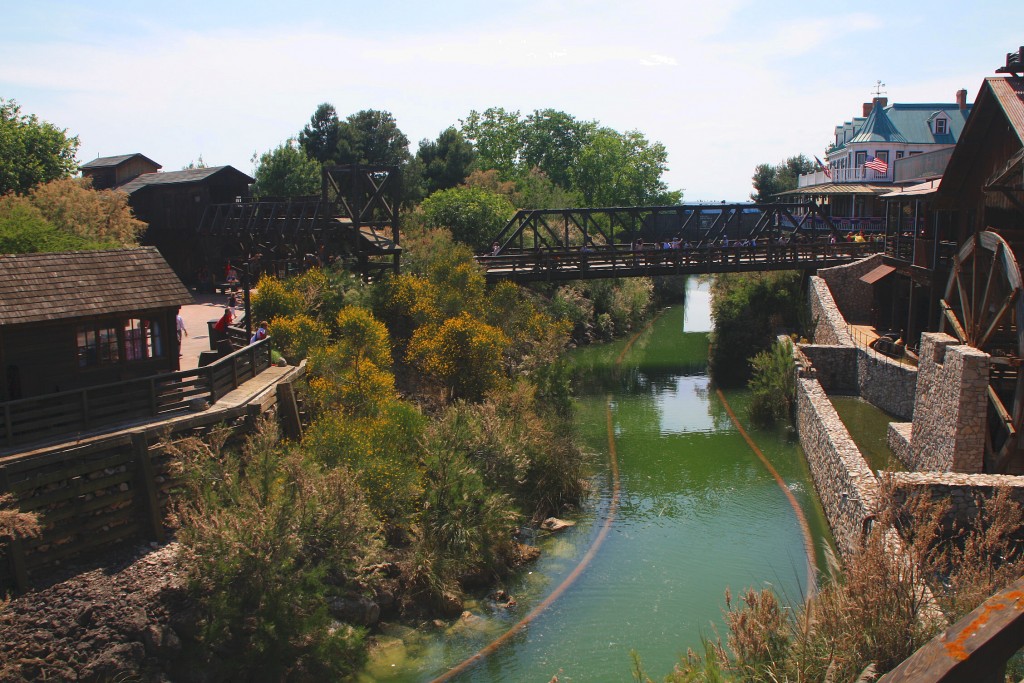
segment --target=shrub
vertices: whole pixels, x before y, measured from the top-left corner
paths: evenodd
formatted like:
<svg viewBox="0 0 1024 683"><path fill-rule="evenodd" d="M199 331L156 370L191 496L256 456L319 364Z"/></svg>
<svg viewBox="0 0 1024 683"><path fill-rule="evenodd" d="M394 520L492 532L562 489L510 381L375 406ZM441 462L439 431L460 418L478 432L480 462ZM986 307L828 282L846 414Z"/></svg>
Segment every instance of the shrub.
<svg viewBox="0 0 1024 683"><path fill-rule="evenodd" d="M271 337L273 346L277 349L290 361L294 363L306 357L312 348L325 344L328 336L328 331L325 325L307 315L301 313L293 315L275 318L271 327Z"/></svg>
<svg viewBox="0 0 1024 683"><path fill-rule="evenodd" d="M442 227L450 230L454 239L478 250L487 247L515 212L514 208L506 197L481 188L461 186L434 192L421 203L425 225L434 228Z"/></svg>
<svg viewBox="0 0 1024 683"><path fill-rule="evenodd" d="M394 401L383 406L376 415L353 417L337 413L330 413L320 416L307 431L303 446L311 458L329 468L343 467L348 470L366 493L368 503L375 514L390 528L404 523L412 512L415 502L421 494L421 477L418 462L421 456L420 441L427 421L415 408L403 402Z"/></svg>
<svg viewBox="0 0 1024 683"><path fill-rule="evenodd" d="M257 291L253 294L251 303L254 319L272 321L278 318L298 315L304 312L302 299L297 293L290 291L282 281L274 277L264 274L260 278L257 284Z"/></svg>
<svg viewBox="0 0 1024 683"><path fill-rule="evenodd" d="M325 472L305 464L297 452L278 449L274 430L264 423L240 451L226 450L190 438L171 447L180 464L184 490L174 509L180 524L180 566L200 610L199 635L208 663L216 677L273 680L344 677L363 663L362 630L334 627L326 611L326 599L345 589L361 565L375 558L380 546L374 522L360 492L345 467Z"/></svg>
<svg viewBox="0 0 1024 683"><path fill-rule="evenodd" d="M796 373L792 343L787 339L777 341L771 348L756 355L750 360L753 372L748 384L752 394L749 410L750 417L753 422L762 426L769 425L779 420L787 420L791 417L796 395Z"/></svg>
<svg viewBox="0 0 1024 683"><path fill-rule="evenodd" d="M464 313L458 317L447 320L439 326L426 325L417 329L409 343L408 356L412 363L426 375L442 385L450 398L463 398L474 400L481 398L485 392L496 386L503 376L502 364L504 351L508 345L508 338L498 329Z"/></svg>

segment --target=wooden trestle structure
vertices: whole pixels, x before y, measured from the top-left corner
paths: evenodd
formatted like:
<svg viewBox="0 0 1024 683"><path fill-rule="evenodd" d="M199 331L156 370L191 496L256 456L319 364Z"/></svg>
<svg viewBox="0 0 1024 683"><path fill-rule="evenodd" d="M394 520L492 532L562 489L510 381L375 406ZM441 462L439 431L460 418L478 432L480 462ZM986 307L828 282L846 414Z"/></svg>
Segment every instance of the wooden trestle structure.
<svg viewBox="0 0 1024 683"><path fill-rule="evenodd" d="M520 282L791 269L806 270L838 265L880 250L882 245L844 242L830 245L828 237L837 233L834 225L815 202L800 204L700 204L644 207L578 208L519 211L494 239L498 250L476 258L486 269L488 281L510 280ZM660 250L659 244L678 237L680 249ZM817 237L811 226L816 224L826 227Z"/></svg>
<svg viewBox="0 0 1024 683"><path fill-rule="evenodd" d="M198 229L200 236L232 243L241 263L251 264L250 271L265 269L272 263L286 263L298 266L312 259L321 260L325 257L343 258L354 271L368 279L387 271L397 272L400 262L398 195L398 168L393 166L359 165L326 166L322 172L321 196L232 202L208 206Z"/></svg>

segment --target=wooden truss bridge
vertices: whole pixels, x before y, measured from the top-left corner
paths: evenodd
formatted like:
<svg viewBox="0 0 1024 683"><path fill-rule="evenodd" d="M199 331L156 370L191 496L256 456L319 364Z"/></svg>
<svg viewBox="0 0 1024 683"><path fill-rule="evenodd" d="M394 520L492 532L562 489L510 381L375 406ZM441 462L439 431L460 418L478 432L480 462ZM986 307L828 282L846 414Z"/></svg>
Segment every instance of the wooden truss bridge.
<svg viewBox="0 0 1024 683"><path fill-rule="evenodd" d="M850 242L837 239L836 228L815 202L800 204L705 204L645 207L520 210L495 239L491 254L476 257L491 282L506 280L521 282L776 270L811 270L845 263L884 249L882 241ZM825 227L815 233L814 225Z"/></svg>
<svg viewBox="0 0 1024 683"><path fill-rule="evenodd" d="M400 261L397 168L392 166L346 165L325 167L322 173L322 186L320 197L272 198L211 205L206 210L198 230L201 236L230 244L239 263L248 265L252 274L270 262L289 263L299 267L331 258L341 258L349 262L353 270L368 278L387 270L397 272Z"/></svg>

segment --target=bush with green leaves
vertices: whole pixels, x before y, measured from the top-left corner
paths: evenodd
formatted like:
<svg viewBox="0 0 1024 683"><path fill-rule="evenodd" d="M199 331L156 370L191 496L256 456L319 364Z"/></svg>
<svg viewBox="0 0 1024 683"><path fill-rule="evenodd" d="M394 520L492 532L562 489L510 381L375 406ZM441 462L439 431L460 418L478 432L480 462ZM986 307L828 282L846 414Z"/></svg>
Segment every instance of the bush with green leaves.
<svg viewBox="0 0 1024 683"><path fill-rule="evenodd" d="M449 229L454 239L467 245L476 250L485 249L515 213L515 209L506 197L480 188L462 186L434 192L421 203L426 227Z"/></svg>
<svg viewBox="0 0 1024 683"><path fill-rule="evenodd" d="M360 589L355 582L359 567L378 559L380 548L377 525L348 469L340 466L327 471L304 460L300 452L278 444L274 428L264 422L240 451L190 438L171 447L181 468L182 494L177 500L175 514L180 524L180 566L199 611L199 644L204 662L213 678L270 681L346 677L365 661L362 630L333 623L327 611L327 599Z"/></svg>
<svg viewBox="0 0 1024 683"><path fill-rule="evenodd" d="M792 342L788 339L780 339L768 350L757 354L750 361L753 371L747 386L751 389L751 401L749 409L750 418L756 424L764 426L780 421L787 421L791 418L796 396L796 370Z"/></svg>

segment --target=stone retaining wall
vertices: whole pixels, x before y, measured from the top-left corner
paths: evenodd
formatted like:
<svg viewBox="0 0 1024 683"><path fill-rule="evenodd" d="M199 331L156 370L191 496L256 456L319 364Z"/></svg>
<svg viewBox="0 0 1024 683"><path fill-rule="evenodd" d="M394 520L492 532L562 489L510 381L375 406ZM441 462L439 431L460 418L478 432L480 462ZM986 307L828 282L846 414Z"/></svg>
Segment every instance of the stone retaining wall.
<svg viewBox="0 0 1024 683"><path fill-rule="evenodd" d="M809 302L812 319L817 323L814 332L815 342L824 345L854 346L853 339L849 332L847 323L835 301L827 283L820 277L812 276L809 281Z"/></svg>
<svg viewBox="0 0 1024 683"><path fill-rule="evenodd" d="M857 350L850 346L814 344L800 344L799 349L813 368L815 376L827 392L849 393L858 391Z"/></svg>
<svg viewBox="0 0 1024 683"><path fill-rule="evenodd" d="M815 379L797 378L797 425L800 441L809 465L813 480L837 545L843 555L847 555L859 545L875 514L878 500L878 483L839 417L820 383Z"/></svg>
<svg viewBox="0 0 1024 683"><path fill-rule="evenodd" d="M998 489L1007 489L1012 500L1024 507L1024 476L927 472L894 472L888 474L896 503L903 504L911 494L928 494L932 500L941 502L948 507L941 524L947 533L952 531L954 523L961 528L973 522L978 514L980 503L994 496ZM1020 542L1024 530L1017 529L1010 534Z"/></svg>
<svg viewBox="0 0 1024 683"><path fill-rule="evenodd" d="M914 413L918 371L916 367L901 363L869 348L857 347L857 383L858 393L866 400L890 414L903 419L911 419Z"/></svg>
<svg viewBox="0 0 1024 683"><path fill-rule="evenodd" d="M846 321L861 324L870 322L873 299L873 285L863 282L860 278L883 263L883 254L876 254L852 263L820 270L818 274L826 283Z"/></svg>
<svg viewBox="0 0 1024 683"><path fill-rule="evenodd" d="M912 461L910 443L912 431L912 422L890 422L888 426L887 435L887 445L892 453L904 466L912 469Z"/></svg>

